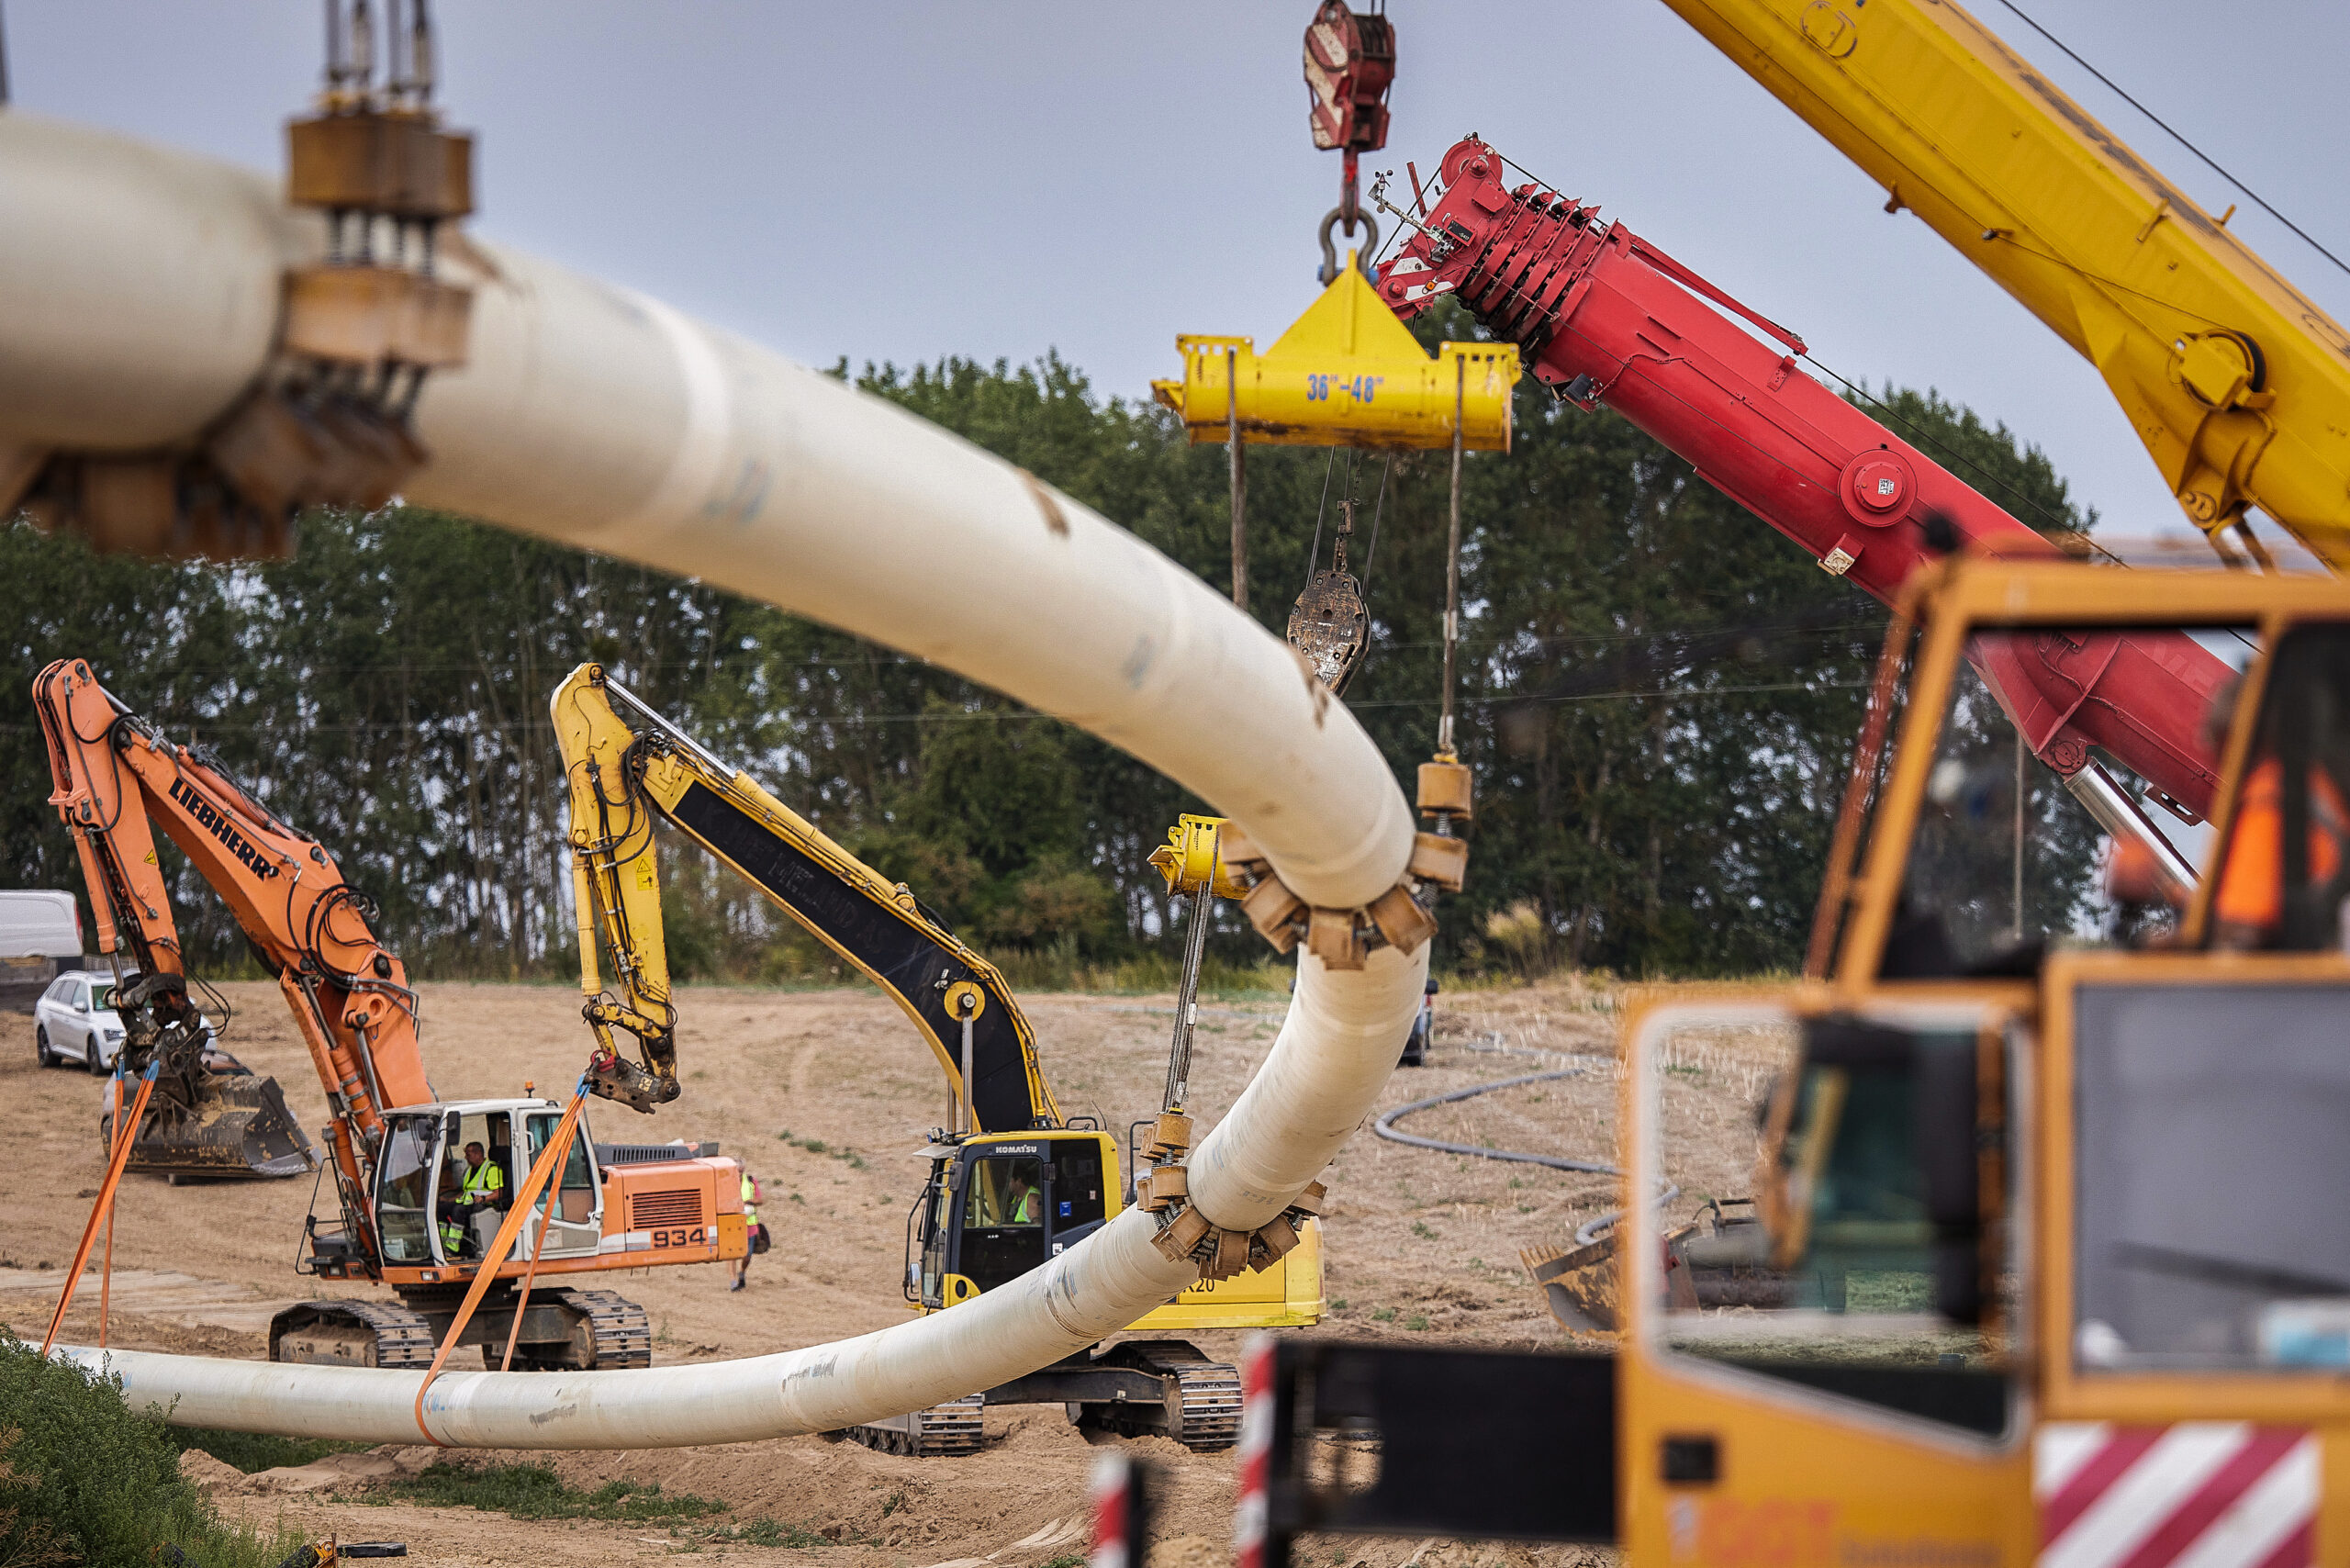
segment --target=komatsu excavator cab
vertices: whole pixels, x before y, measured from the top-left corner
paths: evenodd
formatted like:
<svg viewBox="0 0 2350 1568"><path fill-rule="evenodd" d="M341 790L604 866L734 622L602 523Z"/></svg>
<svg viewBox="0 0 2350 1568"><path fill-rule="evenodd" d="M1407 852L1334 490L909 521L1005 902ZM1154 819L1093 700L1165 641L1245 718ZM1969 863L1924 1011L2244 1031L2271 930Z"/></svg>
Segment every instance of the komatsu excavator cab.
<svg viewBox="0 0 2350 1568"><path fill-rule="evenodd" d="M1177 1335L1202 1330L1308 1326L1324 1313L1320 1226L1307 1221L1294 1248L1270 1265L1220 1281L1203 1280L1128 1326L1124 1336L1083 1350L1015 1382L957 1401L848 1430L860 1442L901 1452L944 1456L976 1451L983 1406L1013 1403L1062 1405L1078 1425L1131 1435L1163 1434L1201 1451L1229 1448L1239 1433L1238 1372ZM930 1176L908 1215L903 1291L915 1311L951 1309L1038 1268L1113 1219L1130 1204L1117 1139L1081 1116L1060 1127L957 1137L940 1128L920 1153L930 1161Z"/></svg>
<svg viewBox="0 0 2350 1568"><path fill-rule="evenodd" d="M1113 1182L1118 1166L1115 1144L1106 1133L1074 1125L1069 1128L972 1138L959 1145L933 1144L931 1176L908 1219L907 1295L924 1310L943 1308L1014 1280L1102 1226L1121 1207Z"/></svg>

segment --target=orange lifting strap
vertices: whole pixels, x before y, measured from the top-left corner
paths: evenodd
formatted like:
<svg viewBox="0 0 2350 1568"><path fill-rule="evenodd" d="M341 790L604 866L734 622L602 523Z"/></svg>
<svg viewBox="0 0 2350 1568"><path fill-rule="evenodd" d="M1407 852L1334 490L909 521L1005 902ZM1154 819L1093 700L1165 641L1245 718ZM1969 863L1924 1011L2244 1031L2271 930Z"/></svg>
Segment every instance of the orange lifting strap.
<svg viewBox="0 0 2350 1568"><path fill-rule="evenodd" d="M483 1261L420 1387L414 1406L417 1424L427 1440L444 1447L425 1423L424 1403L431 1385L440 1374L449 1355L508 1256L535 1201L567 1155L588 1093L588 1079L583 1076L548 1146L532 1164ZM524 1277L523 1300L517 1305L514 1330L509 1332L502 1371L509 1365L522 1311L549 1225L543 1222L539 1240Z"/></svg>
<svg viewBox="0 0 2350 1568"><path fill-rule="evenodd" d="M102 1281L100 1345L104 1346L106 1310L110 1298L111 1210L138 1127L152 1092L161 1059L151 1063L140 1078L140 1086L128 1118L118 1120L107 1170L64 1282L61 1296L40 1349L45 1358L54 1345L101 1225L106 1225L107 1241L105 1268L109 1277ZM117 1073L115 1100L119 1107L121 1079Z"/></svg>

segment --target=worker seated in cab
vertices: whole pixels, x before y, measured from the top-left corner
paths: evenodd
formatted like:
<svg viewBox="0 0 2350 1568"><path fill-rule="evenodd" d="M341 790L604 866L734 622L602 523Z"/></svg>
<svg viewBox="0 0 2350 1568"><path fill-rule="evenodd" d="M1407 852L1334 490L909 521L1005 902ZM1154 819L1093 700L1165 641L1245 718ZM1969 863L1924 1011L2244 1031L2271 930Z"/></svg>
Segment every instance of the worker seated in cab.
<svg viewBox="0 0 2350 1568"><path fill-rule="evenodd" d="M464 1146L464 1168L444 1167L440 1210L443 1252L452 1259L483 1257L495 1238L509 1202L504 1173L498 1162L488 1159L484 1144L473 1140Z"/></svg>
<svg viewBox="0 0 2350 1568"><path fill-rule="evenodd" d="M1004 1208L1001 1225L1032 1226L1041 1225L1042 1219L1033 1168L1026 1162L1015 1162L1003 1196Z"/></svg>

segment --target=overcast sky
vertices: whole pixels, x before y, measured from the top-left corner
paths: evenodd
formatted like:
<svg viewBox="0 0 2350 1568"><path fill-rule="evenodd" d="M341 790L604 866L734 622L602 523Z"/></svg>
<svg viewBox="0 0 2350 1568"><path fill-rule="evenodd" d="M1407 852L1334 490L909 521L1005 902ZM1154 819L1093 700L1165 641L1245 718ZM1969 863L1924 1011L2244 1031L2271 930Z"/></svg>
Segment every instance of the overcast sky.
<svg viewBox="0 0 2350 1568"><path fill-rule="evenodd" d="M1335 200L1339 161L1310 147L1299 50L1311 0L998 0L960 4L441 0L444 105L479 135L477 231L643 289L810 363L1064 354L1106 395L1145 396L1149 377L1174 374L1178 331L1240 331L1269 342L1315 294L1314 226ZM2174 526L2177 509L2093 370L1915 218L1882 213L1883 192L1655 0L1393 0L1400 55L1390 149L1371 165L1430 169L1455 138L1474 129L1539 175L1606 209L1754 308L1802 332L1820 360L1849 376L1936 387L2042 444L2112 533ZM2026 10L2339 254L2350 256L2350 201L2340 174L2350 123L2350 5L2302 0L2022 0ZM321 7L311 0L0 0L16 104L274 169L282 166L280 123L317 85ZM2210 209L2240 196L2032 34L1998 0L1977 0L1976 14ZM2350 320L2350 281L2245 203L2232 226L2338 318Z"/></svg>

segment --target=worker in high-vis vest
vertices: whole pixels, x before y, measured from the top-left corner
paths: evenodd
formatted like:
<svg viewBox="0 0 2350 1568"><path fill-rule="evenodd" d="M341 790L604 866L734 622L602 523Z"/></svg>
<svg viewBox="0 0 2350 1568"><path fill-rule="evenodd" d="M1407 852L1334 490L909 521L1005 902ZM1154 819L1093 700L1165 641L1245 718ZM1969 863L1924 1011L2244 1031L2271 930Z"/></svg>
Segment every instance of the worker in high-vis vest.
<svg viewBox="0 0 2350 1568"><path fill-rule="evenodd" d="M745 1227L746 1248L744 1254L734 1261L729 1292L743 1291L746 1286L747 1271L751 1256L767 1249L768 1242L765 1228L759 1219L756 1206L759 1192L755 1177L744 1168L740 1175L740 1194Z"/></svg>
<svg viewBox="0 0 2350 1568"><path fill-rule="evenodd" d="M504 1172L498 1164L487 1160L484 1145L475 1140L464 1145L465 1165L453 1203L444 1204L441 1221L444 1255L453 1258L469 1251L474 1256L485 1255L496 1234L501 1211L506 1207Z"/></svg>

